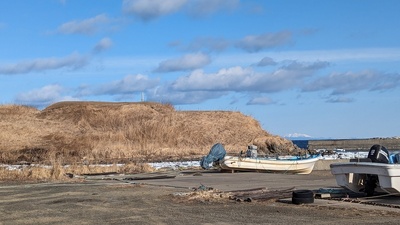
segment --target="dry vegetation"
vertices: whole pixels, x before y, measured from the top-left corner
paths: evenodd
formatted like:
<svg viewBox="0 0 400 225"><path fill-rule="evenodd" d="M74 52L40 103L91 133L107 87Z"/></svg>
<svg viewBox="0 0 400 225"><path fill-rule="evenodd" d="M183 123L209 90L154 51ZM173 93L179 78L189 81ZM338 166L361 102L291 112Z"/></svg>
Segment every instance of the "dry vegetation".
<svg viewBox="0 0 400 225"><path fill-rule="evenodd" d="M144 162L163 160L196 159L207 154L212 145L218 142L224 143L227 151L236 154L241 150L246 149L249 144L255 144L266 153L272 153L293 152L297 151L290 141L274 136L263 130L256 120L239 112L225 111L176 111L171 105L146 102L142 103L77 102L59 102L41 110L31 107L16 105L0 105L0 163L36 163L52 165L56 164L61 165L70 164L74 165L121 162L134 165ZM57 177L59 172L53 171L51 177Z"/></svg>

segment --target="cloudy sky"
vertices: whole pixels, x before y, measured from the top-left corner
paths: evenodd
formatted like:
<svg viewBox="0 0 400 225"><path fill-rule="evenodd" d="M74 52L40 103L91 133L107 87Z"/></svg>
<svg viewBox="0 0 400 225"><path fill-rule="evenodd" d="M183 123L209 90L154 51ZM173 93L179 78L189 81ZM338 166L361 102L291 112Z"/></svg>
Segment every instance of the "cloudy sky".
<svg viewBox="0 0 400 225"><path fill-rule="evenodd" d="M69 100L135 102L143 100L173 104L177 110L228 110L239 111L258 120L264 129L275 135L304 134L314 137L347 138L392 137L400 135L400 0L377 1L373 0L267 0L263 1L249 0L45 0L36 1L14 0L0 2L0 104L20 104L33 106L41 109L55 102Z"/></svg>

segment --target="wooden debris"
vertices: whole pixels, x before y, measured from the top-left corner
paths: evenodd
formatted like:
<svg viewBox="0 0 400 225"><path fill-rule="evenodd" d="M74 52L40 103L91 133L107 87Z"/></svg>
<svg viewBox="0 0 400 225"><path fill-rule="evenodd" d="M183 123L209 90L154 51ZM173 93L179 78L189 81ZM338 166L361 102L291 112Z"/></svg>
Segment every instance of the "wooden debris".
<svg viewBox="0 0 400 225"><path fill-rule="evenodd" d="M252 189L240 190L228 191L226 192L217 190L210 187L206 187L202 185L196 189L192 192L188 194L182 195L176 195L174 196L184 197L189 200L212 201L231 200L239 202L267 201L272 200L276 200L291 197L294 187L292 188L281 190L269 190L265 187Z"/></svg>
<svg viewBox="0 0 400 225"><path fill-rule="evenodd" d="M167 179L174 178L177 176L173 175L157 175L159 176L154 176L138 177L128 177L121 179L124 180L146 180L163 179Z"/></svg>
<svg viewBox="0 0 400 225"><path fill-rule="evenodd" d="M104 172L102 173L89 173L81 174L81 176L99 176L104 175L102 176L112 175L116 175L119 173L115 172Z"/></svg>
<svg viewBox="0 0 400 225"><path fill-rule="evenodd" d="M271 191L266 188L255 188L257 189L241 190L240 190L228 192L229 198L229 199L241 202L263 201L265 201L274 199L278 199L291 197L293 189L295 188L286 189L282 190L275 190Z"/></svg>
<svg viewBox="0 0 400 225"><path fill-rule="evenodd" d="M323 199L332 198L340 198L348 196L346 193L316 193L315 196L315 198Z"/></svg>
<svg viewBox="0 0 400 225"><path fill-rule="evenodd" d="M317 193L316 195L315 193L315 198L318 198L322 199L327 198L331 198L331 194L329 193Z"/></svg>

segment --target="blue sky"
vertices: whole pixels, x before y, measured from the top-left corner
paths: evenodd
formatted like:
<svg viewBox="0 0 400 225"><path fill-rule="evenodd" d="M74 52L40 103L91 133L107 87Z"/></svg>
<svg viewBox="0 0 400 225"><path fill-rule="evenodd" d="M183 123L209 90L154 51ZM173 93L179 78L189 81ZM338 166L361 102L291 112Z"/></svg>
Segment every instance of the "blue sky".
<svg viewBox="0 0 400 225"><path fill-rule="evenodd" d="M234 110L253 117L258 120L264 129L275 135L304 134L312 137L349 138L392 137L400 135L400 1L344 0L331 1L325 0L267 0L263 1L247 0L49 0L32 1L0 1L0 104L20 104L34 106L41 109L53 103L66 100L103 101L141 101L142 92L146 101L172 103L177 110Z"/></svg>

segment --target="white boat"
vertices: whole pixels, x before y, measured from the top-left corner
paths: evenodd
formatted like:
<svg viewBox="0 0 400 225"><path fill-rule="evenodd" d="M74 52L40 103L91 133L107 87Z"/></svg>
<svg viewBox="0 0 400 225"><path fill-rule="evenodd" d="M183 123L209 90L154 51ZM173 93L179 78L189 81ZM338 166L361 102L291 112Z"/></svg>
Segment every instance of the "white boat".
<svg viewBox="0 0 400 225"><path fill-rule="evenodd" d="M358 159L360 160L352 160L348 163L335 163L330 165L331 169L331 173L335 176L337 184L342 187L357 193L364 193L370 196L374 194L374 192L400 193L400 173L399 154L389 154L385 147L378 145L373 145L370 150L366 160Z"/></svg>
<svg viewBox="0 0 400 225"><path fill-rule="evenodd" d="M270 172L305 174L309 174L313 169L316 161L318 161L320 155L310 155L306 157L296 156L265 157L258 157L257 152L257 147L253 145L249 146L246 152L237 156L226 156L226 152L222 144L218 143L211 148L209 155L203 157L200 163L203 169L207 169L211 168L211 165L216 166L223 170L238 171L247 171Z"/></svg>
<svg viewBox="0 0 400 225"><path fill-rule="evenodd" d="M313 155L305 158L294 156L282 158L273 158L251 157L225 156L223 160L219 161L219 165L221 169L225 170L238 171L247 171L270 172L290 173L301 174L307 174L311 173L314 167L315 162L319 160L319 155Z"/></svg>
<svg viewBox="0 0 400 225"><path fill-rule="evenodd" d="M331 164L331 173L335 176L337 184L342 187L350 190L356 193L367 193L368 188L366 186L368 182L367 179L373 175L377 176L378 179L375 191L379 192L396 193L400 193L400 164L388 164L369 162L351 162L347 163L337 163Z"/></svg>

